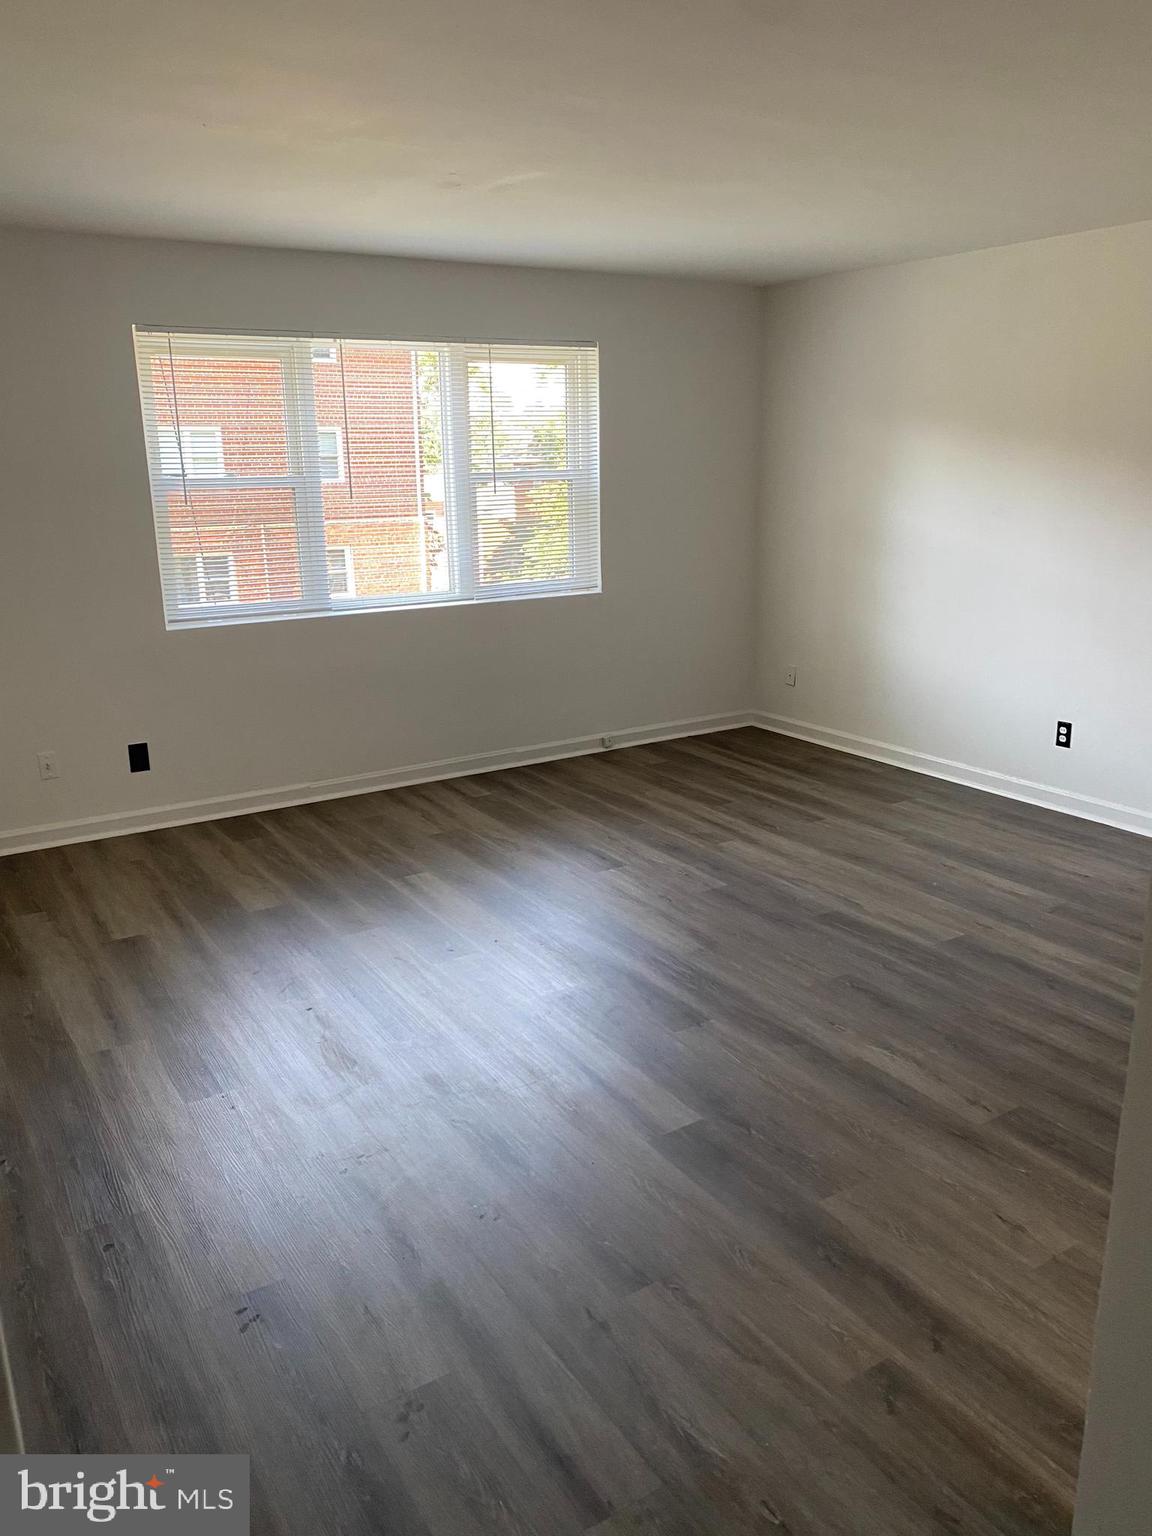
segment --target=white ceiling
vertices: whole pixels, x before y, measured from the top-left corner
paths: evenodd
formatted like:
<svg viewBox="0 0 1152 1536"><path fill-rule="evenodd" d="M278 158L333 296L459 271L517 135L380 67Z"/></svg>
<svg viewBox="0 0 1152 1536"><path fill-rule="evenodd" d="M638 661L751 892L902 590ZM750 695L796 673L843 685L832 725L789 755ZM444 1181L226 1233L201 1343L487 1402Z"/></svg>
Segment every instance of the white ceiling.
<svg viewBox="0 0 1152 1536"><path fill-rule="evenodd" d="M983 246L1152 217L1152 0L2 0L0 7L0 222L320 248L769 279Z"/></svg>

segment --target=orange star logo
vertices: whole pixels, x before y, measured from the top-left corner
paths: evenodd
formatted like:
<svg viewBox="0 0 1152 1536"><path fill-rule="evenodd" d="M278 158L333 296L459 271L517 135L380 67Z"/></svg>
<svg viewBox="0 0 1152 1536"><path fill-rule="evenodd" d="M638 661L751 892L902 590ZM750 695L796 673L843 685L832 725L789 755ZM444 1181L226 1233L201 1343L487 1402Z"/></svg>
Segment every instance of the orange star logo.
<svg viewBox="0 0 1152 1536"><path fill-rule="evenodd" d="M158 1479L153 1473L153 1476L147 1481L146 1486L155 1489L163 1486L163 1480Z"/></svg>

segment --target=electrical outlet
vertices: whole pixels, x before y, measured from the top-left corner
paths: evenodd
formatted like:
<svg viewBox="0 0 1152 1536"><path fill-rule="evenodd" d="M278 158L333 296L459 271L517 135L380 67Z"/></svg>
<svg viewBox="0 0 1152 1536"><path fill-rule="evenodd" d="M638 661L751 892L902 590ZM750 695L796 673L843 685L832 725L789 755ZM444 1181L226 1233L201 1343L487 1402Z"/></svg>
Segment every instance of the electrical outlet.
<svg viewBox="0 0 1152 1536"><path fill-rule="evenodd" d="M150 759L148 743L144 742L128 744L128 756L130 772L134 773L150 771Z"/></svg>
<svg viewBox="0 0 1152 1536"><path fill-rule="evenodd" d="M1057 721L1055 743L1057 747L1070 748L1072 744L1072 723L1067 721Z"/></svg>
<svg viewBox="0 0 1152 1536"><path fill-rule="evenodd" d="M788 687L796 687L797 677L797 669L794 667L789 667L785 673L785 682Z"/></svg>
<svg viewBox="0 0 1152 1536"><path fill-rule="evenodd" d="M45 751L37 754L37 762L39 777L43 780L56 780L59 776L59 771L56 753L52 751Z"/></svg>

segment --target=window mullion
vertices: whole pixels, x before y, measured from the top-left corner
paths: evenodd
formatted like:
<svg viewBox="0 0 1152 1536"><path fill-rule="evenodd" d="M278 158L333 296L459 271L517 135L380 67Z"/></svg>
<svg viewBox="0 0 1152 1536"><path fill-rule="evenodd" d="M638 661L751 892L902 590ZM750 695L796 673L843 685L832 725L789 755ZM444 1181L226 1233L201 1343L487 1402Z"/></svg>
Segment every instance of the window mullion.
<svg viewBox="0 0 1152 1536"><path fill-rule="evenodd" d="M318 450L317 420L312 368L312 346L310 340L299 340L287 351L284 359L286 399L293 406L286 413L289 436L289 459L294 468L298 550L302 597L309 606L328 607L330 603L326 556L323 492Z"/></svg>
<svg viewBox="0 0 1152 1536"><path fill-rule="evenodd" d="M446 509L454 593L461 598L474 597L478 565L475 546L475 498L471 468L471 440L466 347L452 344L442 350L442 390Z"/></svg>

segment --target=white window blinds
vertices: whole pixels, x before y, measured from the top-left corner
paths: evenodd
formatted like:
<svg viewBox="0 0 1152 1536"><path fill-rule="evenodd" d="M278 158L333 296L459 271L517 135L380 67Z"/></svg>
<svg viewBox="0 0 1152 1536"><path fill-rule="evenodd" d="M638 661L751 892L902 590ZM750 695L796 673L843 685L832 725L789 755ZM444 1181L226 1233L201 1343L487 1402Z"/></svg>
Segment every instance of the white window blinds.
<svg viewBox="0 0 1152 1536"><path fill-rule="evenodd" d="M596 346L379 341L286 336L228 335L136 329L136 353L165 612L169 627L423 604L590 592L600 587L597 362Z"/></svg>

